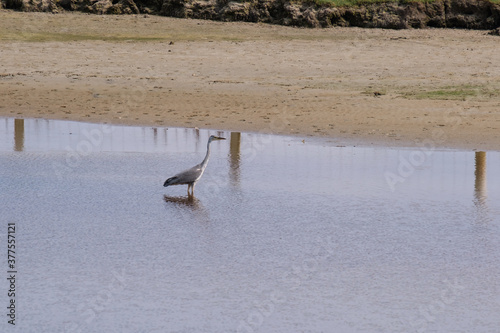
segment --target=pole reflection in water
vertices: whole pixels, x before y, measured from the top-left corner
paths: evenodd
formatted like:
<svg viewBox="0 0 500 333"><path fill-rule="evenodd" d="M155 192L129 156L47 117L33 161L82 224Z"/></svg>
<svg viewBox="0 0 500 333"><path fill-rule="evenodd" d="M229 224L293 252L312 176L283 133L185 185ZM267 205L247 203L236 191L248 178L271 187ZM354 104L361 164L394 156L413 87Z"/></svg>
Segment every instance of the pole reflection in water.
<svg viewBox="0 0 500 333"><path fill-rule="evenodd" d="M479 218L481 221L485 221L487 210L487 204L486 206L487 198L487 194L486 171L486 152L475 152L475 175L474 192L475 204L478 209Z"/></svg>
<svg viewBox="0 0 500 333"><path fill-rule="evenodd" d="M231 132L230 138L230 142L229 161L230 167L229 174L232 184L239 184L240 166L240 156L241 132Z"/></svg>
<svg viewBox="0 0 500 333"><path fill-rule="evenodd" d="M19 152L24 150L24 119L15 119L14 122L14 150Z"/></svg>
<svg viewBox="0 0 500 333"><path fill-rule="evenodd" d="M158 131L158 130L155 126L153 129L152 127L153 133L153 138L155 145L157 145Z"/></svg>

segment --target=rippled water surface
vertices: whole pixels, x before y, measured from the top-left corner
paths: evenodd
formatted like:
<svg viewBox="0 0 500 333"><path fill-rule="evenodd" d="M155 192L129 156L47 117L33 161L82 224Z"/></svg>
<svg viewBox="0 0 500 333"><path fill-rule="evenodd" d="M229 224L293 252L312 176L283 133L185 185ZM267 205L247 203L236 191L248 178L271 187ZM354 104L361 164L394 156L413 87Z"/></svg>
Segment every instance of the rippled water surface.
<svg viewBox="0 0 500 333"><path fill-rule="evenodd" d="M335 141L188 129L112 126L61 121L0 119L0 200L2 204L2 245L6 248L7 223L16 223L17 257L17 322L14 331L28 332L498 332L500 324L500 156L499 152L466 152L435 149L431 146L415 149L337 147ZM163 181L177 172L202 162L209 134L223 135L227 140L212 143L212 155L207 170L195 190L194 198L186 197L186 186L163 188ZM2 279L1 304L8 305L6 278ZM0 327L9 326L5 315Z"/></svg>

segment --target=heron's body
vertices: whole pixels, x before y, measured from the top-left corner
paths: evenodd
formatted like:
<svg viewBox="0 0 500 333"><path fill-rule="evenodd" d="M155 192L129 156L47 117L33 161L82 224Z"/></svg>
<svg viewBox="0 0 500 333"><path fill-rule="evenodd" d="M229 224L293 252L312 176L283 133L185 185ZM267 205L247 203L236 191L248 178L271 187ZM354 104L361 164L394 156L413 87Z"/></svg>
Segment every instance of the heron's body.
<svg viewBox="0 0 500 333"><path fill-rule="evenodd" d="M223 140L226 138L217 137L212 135L209 139L207 145L207 152L205 157L203 161L199 164L191 168L181 172L172 177L168 178L164 183L164 187L175 185L188 185L188 195L194 195L194 187L196 183L202 176L207 166L210 155L210 143L215 140Z"/></svg>

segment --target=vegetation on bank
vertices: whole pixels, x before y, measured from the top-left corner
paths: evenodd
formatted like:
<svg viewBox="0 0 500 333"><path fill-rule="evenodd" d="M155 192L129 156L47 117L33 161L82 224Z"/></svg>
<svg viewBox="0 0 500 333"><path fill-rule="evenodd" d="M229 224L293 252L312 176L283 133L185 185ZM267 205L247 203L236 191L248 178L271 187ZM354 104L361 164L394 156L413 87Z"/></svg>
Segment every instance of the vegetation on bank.
<svg viewBox="0 0 500 333"><path fill-rule="evenodd" d="M2 7L12 9L22 10L29 5L30 11L45 11L42 8L44 2L67 10L78 10L78 3L83 3L87 5L106 1L98 0L0 0ZM329 5L333 7L355 7L378 4L393 4L404 5L420 3L425 4L429 4L439 2L443 2L444 0L288 0L289 3L298 4L302 4ZM196 2L196 0L110 0L114 4L118 3L122 5L135 4L139 9L144 8L155 8L159 10L167 3L172 2L180 3L185 2ZM259 2L259 0L216 0L212 1L219 4L238 3L252 3ZM493 4L500 4L500 0L477 0L475 1L461 0L462 3L475 2L487 2ZM445 0L447 3L459 2L456 0ZM42 10L32 10L37 8Z"/></svg>
<svg viewBox="0 0 500 333"><path fill-rule="evenodd" d="M389 3L405 4L418 3L434 3L440 0L295 0L292 2L301 3L314 3L319 5L323 5L328 4L337 7L353 7L357 6L374 4ZM500 0L481 0L495 4L500 4ZM253 0L244 0L241 2L250 2Z"/></svg>
<svg viewBox="0 0 500 333"><path fill-rule="evenodd" d="M492 29L500 27L500 0L234 0L97 0L0 0L5 8L27 11L44 11L48 12L75 11L98 14L156 14L170 17L204 19L222 21L236 21L268 23L282 25L308 27L353 26L369 28L379 28L398 29L436 27L445 28Z"/></svg>
<svg viewBox="0 0 500 333"><path fill-rule="evenodd" d="M390 3L394 3L403 4L420 2L421 3L430 3L438 0L295 0L292 2L301 3L314 3L318 5L329 5L337 7L353 7L357 6L373 4ZM493 0L496 1L500 1L500 0Z"/></svg>

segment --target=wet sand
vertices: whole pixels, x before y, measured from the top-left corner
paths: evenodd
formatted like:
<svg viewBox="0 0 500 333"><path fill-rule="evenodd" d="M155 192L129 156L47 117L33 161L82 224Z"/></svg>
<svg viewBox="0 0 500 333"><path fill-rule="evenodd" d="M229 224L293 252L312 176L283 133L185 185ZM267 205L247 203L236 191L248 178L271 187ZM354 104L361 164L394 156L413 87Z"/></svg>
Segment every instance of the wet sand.
<svg viewBox="0 0 500 333"><path fill-rule="evenodd" d="M194 127L238 131L255 131L267 133L331 137L341 145L429 146L484 150L500 150L500 73L496 64L500 63L499 38L479 31L433 29L394 31L351 28L303 29L259 24L214 22L149 16L97 16L78 14L15 13L0 10L0 116L78 120L163 127Z"/></svg>

